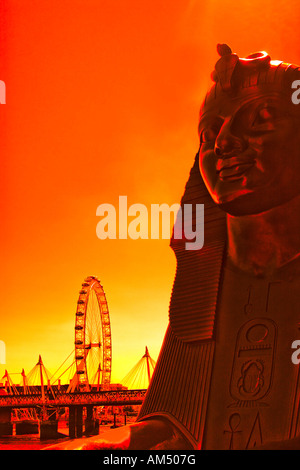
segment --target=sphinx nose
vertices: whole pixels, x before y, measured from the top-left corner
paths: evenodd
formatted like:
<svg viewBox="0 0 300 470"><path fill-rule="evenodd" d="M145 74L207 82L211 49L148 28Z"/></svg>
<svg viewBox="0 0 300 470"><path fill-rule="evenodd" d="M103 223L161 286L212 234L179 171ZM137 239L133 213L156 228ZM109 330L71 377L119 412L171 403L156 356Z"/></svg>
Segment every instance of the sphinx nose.
<svg viewBox="0 0 300 470"><path fill-rule="evenodd" d="M222 147L216 144L215 145L214 151L217 157L222 156L224 150L222 145Z"/></svg>
<svg viewBox="0 0 300 470"><path fill-rule="evenodd" d="M215 155L219 158L227 158L231 156L235 155L244 151L246 147L246 143L243 138L233 134L229 123L224 123L215 141L214 151Z"/></svg>

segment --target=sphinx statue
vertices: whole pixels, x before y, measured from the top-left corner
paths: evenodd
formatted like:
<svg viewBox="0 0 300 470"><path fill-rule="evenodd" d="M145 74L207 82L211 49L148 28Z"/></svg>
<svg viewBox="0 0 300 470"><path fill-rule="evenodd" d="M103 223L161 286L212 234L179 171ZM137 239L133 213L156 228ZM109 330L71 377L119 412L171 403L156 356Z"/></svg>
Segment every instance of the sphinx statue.
<svg viewBox="0 0 300 470"><path fill-rule="evenodd" d="M265 51L240 58L226 44L218 45L219 58L212 76L214 82L201 107L199 125L200 146L194 161L181 203L183 212L185 204L204 204L205 224L205 242L201 250L186 250L184 237L171 239L171 246L176 256L177 266L169 310L169 323L153 377L136 423L92 438L72 441L63 445L63 449L237 449L300 449L300 367L291 361L293 340L300 339L299 301L300 275L300 110L292 101L292 83L300 77L300 69L294 65L271 59Z"/></svg>

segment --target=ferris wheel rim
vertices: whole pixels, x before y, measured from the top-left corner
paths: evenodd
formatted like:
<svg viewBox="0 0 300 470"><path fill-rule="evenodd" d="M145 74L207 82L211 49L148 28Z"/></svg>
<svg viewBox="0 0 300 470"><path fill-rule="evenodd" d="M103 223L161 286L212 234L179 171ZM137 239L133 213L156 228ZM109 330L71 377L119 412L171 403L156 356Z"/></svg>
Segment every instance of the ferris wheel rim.
<svg viewBox="0 0 300 470"><path fill-rule="evenodd" d="M100 372L100 363L99 366L99 375L101 373L101 381L99 384L104 389L109 386L111 377L111 330L108 306L104 290L98 278L94 276L88 276L82 284L77 303L75 319L75 357L77 380L78 385L80 389L90 390L90 386L88 374L87 360L88 354L87 349L91 349L92 346L102 348L101 356L102 362L102 368ZM98 343L92 343L86 344L87 330L88 310L89 302L92 297L97 303L100 315L98 324L101 328L101 333L102 345L100 339Z"/></svg>

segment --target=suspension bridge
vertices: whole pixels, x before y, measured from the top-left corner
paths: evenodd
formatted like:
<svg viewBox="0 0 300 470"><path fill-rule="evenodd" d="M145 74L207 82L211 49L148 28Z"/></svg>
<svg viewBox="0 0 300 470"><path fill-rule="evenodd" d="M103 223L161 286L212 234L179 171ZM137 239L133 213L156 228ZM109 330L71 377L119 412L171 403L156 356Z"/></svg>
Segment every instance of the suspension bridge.
<svg viewBox="0 0 300 470"><path fill-rule="evenodd" d="M23 368L19 383L12 379L12 375L6 370L3 377L5 381L0 388L0 436L13 434L13 428L17 434L27 434L39 432L41 438L54 438L59 436L58 429L58 418L63 412L67 418L70 438L99 434L99 409L107 411L108 407L120 407L142 405L156 362L151 358L147 346L143 356L124 378L120 384L111 384L112 347L110 319L107 301L103 288L99 280L94 276L89 276L83 281L79 294L75 316L75 323L74 330L75 334L74 343L75 348L63 362L54 374L50 374L39 355L38 361L30 372L26 375ZM114 412L114 425L116 425L116 416Z"/></svg>

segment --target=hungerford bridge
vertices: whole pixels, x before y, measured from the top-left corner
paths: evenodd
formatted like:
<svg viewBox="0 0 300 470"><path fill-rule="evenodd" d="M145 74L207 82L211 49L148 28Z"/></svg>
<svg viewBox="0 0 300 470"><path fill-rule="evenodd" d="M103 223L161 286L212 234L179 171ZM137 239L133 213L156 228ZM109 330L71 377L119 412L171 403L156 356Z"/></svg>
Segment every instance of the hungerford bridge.
<svg viewBox="0 0 300 470"><path fill-rule="evenodd" d="M54 438L59 436L57 430L59 413L67 411L69 427L69 437L74 438L83 436L83 416L85 416L85 435L99 434L99 421L95 412L100 407L113 407L141 405L145 396L154 369L155 363L149 354L147 347L144 355L122 381L122 385L111 385L111 366L112 350L110 320L106 297L100 281L94 276L89 276L84 280L78 297L75 319L75 349L52 376L47 371L40 355L37 363L26 377L24 369L21 374L22 378L21 384L16 385L12 379L11 375L5 370L5 385L0 388L0 436L12 434L14 421L17 434L25 434L34 433L38 428L41 438ZM67 385L61 383L68 373L69 379ZM66 365L71 356L71 365Z"/></svg>

